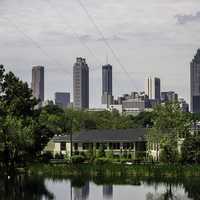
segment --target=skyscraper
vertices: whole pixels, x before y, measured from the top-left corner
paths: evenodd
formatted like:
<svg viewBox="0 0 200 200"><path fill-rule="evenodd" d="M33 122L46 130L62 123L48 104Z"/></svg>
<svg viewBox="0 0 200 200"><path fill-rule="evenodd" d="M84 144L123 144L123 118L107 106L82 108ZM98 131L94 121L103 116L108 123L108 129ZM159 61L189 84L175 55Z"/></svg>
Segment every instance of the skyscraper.
<svg viewBox="0 0 200 200"><path fill-rule="evenodd" d="M33 66L32 71L32 84L31 84L32 86L33 96L38 99L42 102L44 101L44 67L42 66Z"/></svg>
<svg viewBox="0 0 200 200"><path fill-rule="evenodd" d="M196 54L190 65L190 81L191 99L191 112L195 113L199 113L200 111L200 49L198 49Z"/></svg>
<svg viewBox="0 0 200 200"><path fill-rule="evenodd" d="M161 86L160 79L155 77L154 78L148 77L145 81L145 93L149 98L150 99L154 99L159 101L160 100Z"/></svg>
<svg viewBox="0 0 200 200"><path fill-rule="evenodd" d="M68 107L70 103L70 93L58 92L56 92L55 95L55 104L60 107L64 109Z"/></svg>
<svg viewBox="0 0 200 200"><path fill-rule="evenodd" d="M73 80L74 104L74 108L79 109L85 109L89 108L89 68L84 58L78 57L76 60L76 62L73 67Z"/></svg>
<svg viewBox="0 0 200 200"><path fill-rule="evenodd" d="M113 100L112 91L112 66L108 64L109 65L106 65L102 66L102 104L106 104L108 105L112 104Z"/></svg>

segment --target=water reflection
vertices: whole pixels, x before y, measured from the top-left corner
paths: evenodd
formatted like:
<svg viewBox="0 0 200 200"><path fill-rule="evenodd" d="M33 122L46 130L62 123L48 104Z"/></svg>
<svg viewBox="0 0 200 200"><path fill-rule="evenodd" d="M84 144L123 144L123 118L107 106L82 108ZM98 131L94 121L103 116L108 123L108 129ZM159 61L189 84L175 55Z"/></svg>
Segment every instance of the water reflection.
<svg viewBox="0 0 200 200"><path fill-rule="evenodd" d="M103 185L103 198L106 199L112 199L113 197L113 185Z"/></svg>
<svg viewBox="0 0 200 200"><path fill-rule="evenodd" d="M54 195L47 189L44 183L44 178L40 177L31 177L23 175L19 175L21 176L11 177L13 178L7 177L0 177L0 199L5 200L25 200L29 199L29 200L34 199L41 200L44 196L45 198L46 199L54 199Z"/></svg>
<svg viewBox="0 0 200 200"><path fill-rule="evenodd" d="M69 179L67 178L56 177L28 176L22 175L24 176L17 176L13 178L9 179L6 177L0 178L0 199L7 200L39 200L56 199L63 200L61 199L78 200L109 200L113 199L118 200L124 199L129 200L135 199L146 200L200 200L200 178L192 178L184 180L169 179L165 180L166 179L161 180L150 178L142 178L134 177L136 178L118 177L103 177L100 179L84 177L74 177Z"/></svg>
<svg viewBox="0 0 200 200"><path fill-rule="evenodd" d="M73 190L74 196L74 200L86 200L88 198L90 190L90 185L89 181L86 181L82 187L74 187Z"/></svg>

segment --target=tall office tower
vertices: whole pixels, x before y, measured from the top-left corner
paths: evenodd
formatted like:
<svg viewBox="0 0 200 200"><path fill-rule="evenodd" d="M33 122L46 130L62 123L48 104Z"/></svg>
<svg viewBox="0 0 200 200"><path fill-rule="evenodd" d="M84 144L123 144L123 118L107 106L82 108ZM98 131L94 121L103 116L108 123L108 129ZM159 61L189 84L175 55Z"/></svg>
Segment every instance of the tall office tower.
<svg viewBox="0 0 200 200"><path fill-rule="evenodd" d="M113 103L112 88L112 66L108 64L109 65L106 65L102 66L102 104L106 104L109 105Z"/></svg>
<svg viewBox="0 0 200 200"><path fill-rule="evenodd" d="M200 49L198 49L196 54L190 65L190 80L191 104L191 112L195 113L199 113L200 111Z"/></svg>
<svg viewBox="0 0 200 200"><path fill-rule="evenodd" d="M55 104L60 107L64 109L68 107L70 104L70 93L58 92L56 93L55 94Z"/></svg>
<svg viewBox="0 0 200 200"><path fill-rule="evenodd" d="M76 62L73 67L73 82L74 108L79 109L85 109L89 108L89 68L84 58L78 57L76 60Z"/></svg>
<svg viewBox="0 0 200 200"><path fill-rule="evenodd" d="M44 67L42 66L33 66L32 71L32 86L33 96L38 99L40 99L41 102L44 102Z"/></svg>
<svg viewBox="0 0 200 200"><path fill-rule="evenodd" d="M161 83L160 79L155 77L155 78L148 77L145 81L145 93L149 98L150 99L160 100L161 87Z"/></svg>

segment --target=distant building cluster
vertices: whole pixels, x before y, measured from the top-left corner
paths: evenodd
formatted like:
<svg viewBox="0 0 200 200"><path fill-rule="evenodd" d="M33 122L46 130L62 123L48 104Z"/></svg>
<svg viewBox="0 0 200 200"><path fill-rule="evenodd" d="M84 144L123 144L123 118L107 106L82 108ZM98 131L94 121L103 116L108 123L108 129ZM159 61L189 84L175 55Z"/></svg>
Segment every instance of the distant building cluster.
<svg viewBox="0 0 200 200"><path fill-rule="evenodd" d="M156 77L147 77L145 80L144 91L138 92L132 92L129 94L125 94L114 99L113 92L113 65L107 64L102 66L102 89L101 102L104 108L97 108L89 109L89 68L85 58L78 57L75 62L73 66L73 104L70 99L71 95L68 91L59 91L55 93L55 104L64 109L71 107L78 109L86 109L90 111L116 110L120 113L123 113L127 115L136 115L141 112L146 111L151 111L155 106L169 102L179 102L181 108L183 112L189 112L189 105L183 98L179 98L178 94L174 91L161 91L161 82L160 78ZM200 113L200 50L199 48L190 65L190 111L194 113ZM45 71L43 66L33 66L32 71L32 81L31 85L33 94L36 98L40 100L39 106L46 105L44 102L45 99L44 78Z"/></svg>

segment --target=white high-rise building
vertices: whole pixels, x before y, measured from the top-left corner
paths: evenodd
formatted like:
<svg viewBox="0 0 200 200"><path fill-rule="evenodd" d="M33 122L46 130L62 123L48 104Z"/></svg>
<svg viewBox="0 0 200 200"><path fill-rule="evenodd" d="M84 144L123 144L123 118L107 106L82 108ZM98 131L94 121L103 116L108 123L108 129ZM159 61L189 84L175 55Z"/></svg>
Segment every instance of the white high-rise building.
<svg viewBox="0 0 200 200"><path fill-rule="evenodd" d="M145 93L149 98L150 99L160 100L161 91L160 87L161 89L161 82L159 78L155 77L151 78L153 77L148 77L145 81Z"/></svg>

